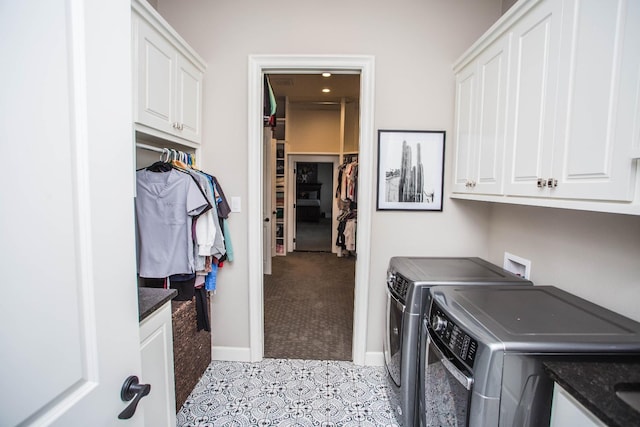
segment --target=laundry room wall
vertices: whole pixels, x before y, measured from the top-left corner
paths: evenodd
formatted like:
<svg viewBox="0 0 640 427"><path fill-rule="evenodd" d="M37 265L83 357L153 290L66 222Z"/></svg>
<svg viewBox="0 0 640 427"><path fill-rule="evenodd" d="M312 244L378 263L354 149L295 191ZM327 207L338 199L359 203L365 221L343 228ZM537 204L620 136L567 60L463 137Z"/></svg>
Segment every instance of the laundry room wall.
<svg viewBox="0 0 640 427"><path fill-rule="evenodd" d="M502 265L505 250L531 261L531 278L537 285L553 285L640 322L640 309L638 305L640 298L640 217L635 216L538 207L495 204L490 215L489 261Z"/></svg>
<svg viewBox="0 0 640 427"><path fill-rule="evenodd" d="M328 0L320 4L288 0L274 2L189 0L158 0L158 9L167 20L208 63L204 98L205 110L202 155L202 164L218 176L227 195L238 196L247 204L248 184L247 155L248 121L248 56L254 54L371 55L375 57L375 129L445 130L447 134L445 182L450 182L454 104L454 77L451 64L501 15L502 0L406 0L391 2L387 0ZM390 257L396 255L467 255L486 256L489 209L485 205L471 206L444 197L444 212L372 212L370 275L366 351L372 358L381 354L384 325L384 296L386 268ZM230 221L236 259L220 272L217 294L213 298L212 321L214 346L243 349L249 347L249 293L247 209L232 215ZM377 140L361 141L377 152Z"/></svg>

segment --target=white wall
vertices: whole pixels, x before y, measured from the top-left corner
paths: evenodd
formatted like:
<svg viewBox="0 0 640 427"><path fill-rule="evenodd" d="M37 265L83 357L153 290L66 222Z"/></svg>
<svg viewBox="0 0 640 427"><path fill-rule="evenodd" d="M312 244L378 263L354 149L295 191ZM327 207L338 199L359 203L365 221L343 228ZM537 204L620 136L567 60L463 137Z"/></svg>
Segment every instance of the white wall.
<svg viewBox="0 0 640 427"><path fill-rule="evenodd" d="M447 158L445 173L450 173L454 101L454 78L451 65L501 14L501 0L407 0L392 2L385 0L328 0L320 4L288 0L276 2L190 0L159 0L159 11L208 63L205 86L205 106L203 156L202 164L219 178L227 196L241 196L244 206L253 201L247 201L247 83L248 55L254 54L359 54L375 56L375 129L443 129L447 131ZM389 258L394 255L468 255L487 256L488 207L480 205L471 207L445 198L444 212L373 212L367 351L374 353L381 352L384 326L384 279ZM214 346L243 349L249 346L247 215L246 209L230 218L236 261L226 264L219 275L217 293L213 298L212 321ZM362 141L376 147L377 141Z"/></svg>
<svg viewBox="0 0 640 427"><path fill-rule="evenodd" d="M489 224L489 260L502 266L504 251L532 260L532 280L538 285L555 285L579 296L634 319L640 322L640 216L631 216L535 207L496 204L492 209ZM481 203L467 202L472 205Z"/></svg>

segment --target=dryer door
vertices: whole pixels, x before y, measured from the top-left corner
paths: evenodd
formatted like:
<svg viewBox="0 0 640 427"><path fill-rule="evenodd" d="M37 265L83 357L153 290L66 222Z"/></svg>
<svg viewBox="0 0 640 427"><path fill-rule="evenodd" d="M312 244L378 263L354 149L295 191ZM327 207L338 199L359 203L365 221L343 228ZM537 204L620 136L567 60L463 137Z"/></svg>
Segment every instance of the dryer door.
<svg viewBox="0 0 640 427"><path fill-rule="evenodd" d="M386 314L387 312L385 339L383 344L384 348L384 355L386 368L394 383L399 387L401 382L400 375L401 367L402 323L405 307L399 300L395 298L387 287L387 301Z"/></svg>
<svg viewBox="0 0 640 427"><path fill-rule="evenodd" d="M469 420L469 411L472 393L473 379L470 372L458 363L455 357L449 353L439 339L432 336L425 320L423 325L424 329L423 338L427 338L423 350L420 377L420 427L467 427Z"/></svg>

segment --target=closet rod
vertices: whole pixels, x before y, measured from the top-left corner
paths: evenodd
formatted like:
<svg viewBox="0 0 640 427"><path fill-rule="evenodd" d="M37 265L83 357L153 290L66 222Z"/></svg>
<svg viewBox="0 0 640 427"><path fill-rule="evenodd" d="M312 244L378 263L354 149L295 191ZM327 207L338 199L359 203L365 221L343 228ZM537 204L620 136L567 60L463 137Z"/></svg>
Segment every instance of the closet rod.
<svg viewBox="0 0 640 427"><path fill-rule="evenodd" d="M141 143L136 143L136 147L139 148L155 152L162 153L164 152L162 148L160 148L145 144Z"/></svg>

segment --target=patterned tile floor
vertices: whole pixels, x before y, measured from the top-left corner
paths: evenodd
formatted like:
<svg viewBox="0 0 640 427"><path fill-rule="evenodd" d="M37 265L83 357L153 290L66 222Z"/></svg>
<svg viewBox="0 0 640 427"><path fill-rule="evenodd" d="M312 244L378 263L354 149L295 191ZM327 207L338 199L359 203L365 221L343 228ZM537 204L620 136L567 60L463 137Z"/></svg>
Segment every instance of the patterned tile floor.
<svg viewBox="0 0 640 427"><path fill-rule="evenodd" d="M397 426L389 404L384 368L380 367L357 366L350 362L288 359L265 359L258 363L228 362L213 361L209 366L177 415L177 427L246 426L342 426L347 427L364 426Z"/></svg>

